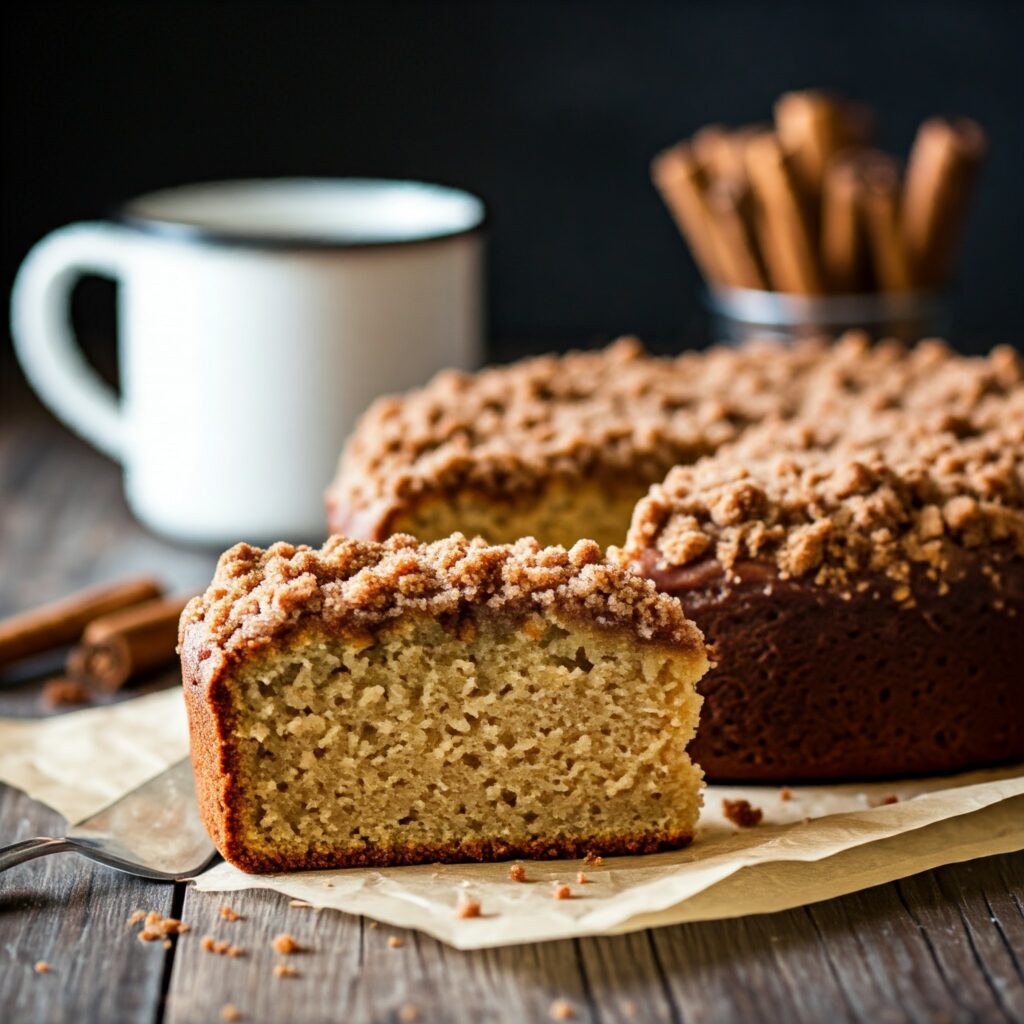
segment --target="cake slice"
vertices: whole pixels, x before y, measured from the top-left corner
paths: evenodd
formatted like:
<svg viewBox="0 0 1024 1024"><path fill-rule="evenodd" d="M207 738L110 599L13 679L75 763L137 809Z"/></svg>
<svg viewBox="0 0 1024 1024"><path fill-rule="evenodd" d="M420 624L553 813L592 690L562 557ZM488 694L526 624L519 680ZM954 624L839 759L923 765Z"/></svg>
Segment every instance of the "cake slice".
<svg viewBox="0 0 1024 1024"><path fill-rule="evenodd" d="M676 601L625 568L607 562L594 541L581 541L568 551L528 539L497 547L458 534L426 545L402 534L380 543L333 537L319 551L280 543L265 551L241 543L222 556L210 588L184 610L179 644L198 793L203 817L219 851L240 869L255 872L444 861L639 853L679 847L691 840L700 808L701 773L685 752L697 725L700 700L694 685L709 666L702 637Z"/></svg>

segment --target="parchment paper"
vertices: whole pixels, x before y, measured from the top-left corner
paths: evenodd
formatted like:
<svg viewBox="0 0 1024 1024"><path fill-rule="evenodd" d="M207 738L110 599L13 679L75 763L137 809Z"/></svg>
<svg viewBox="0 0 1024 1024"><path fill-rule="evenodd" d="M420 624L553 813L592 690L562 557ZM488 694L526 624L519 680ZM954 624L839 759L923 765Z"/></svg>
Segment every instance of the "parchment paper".
<svg viewBox="0 0 1024 1024"><path fill-rule="evenodd" d="M947 863L1024 848L1024 765L941 778L833 786L793 786L787 801L778 787L707 787L698 836L685 851L641 857L608 858L594 867L578 861L526 862L527 884L509 881L507 864L460 864L251 876L223 862L201 875L194 884L203 891L269 888L318 906L363 914L389 924L422 930L456 947L466 949L588 935L617 933L661 925L774 911L826 899ZM0 719L0 780L20 788L74 820L89 815L187 754L186 720L179 691L169 690L121 704L35 721ZM722 815L722 798L744 798L764 811L763 823L751 829L736 829ZM475 919L456 919L453 907L464 889L480 900L484 915ZM554 881L569 883L574 897L564 901L551 898ZM576 883L577 871L585 870L588 883Z"/></svg>

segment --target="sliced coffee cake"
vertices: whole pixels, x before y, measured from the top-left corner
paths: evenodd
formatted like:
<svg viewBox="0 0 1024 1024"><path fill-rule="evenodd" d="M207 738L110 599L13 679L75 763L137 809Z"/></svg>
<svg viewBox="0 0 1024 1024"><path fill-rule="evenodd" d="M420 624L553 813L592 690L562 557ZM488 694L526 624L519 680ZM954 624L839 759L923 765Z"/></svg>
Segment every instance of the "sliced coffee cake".
<svg viewBox="0 0 1024 1024"><path fill-rule="evenodd" d="M703 639L675 599L658 593L652 583L606 561L595 541L545 549L531 539L496 547L457 534L427 545L401 534L381 543L332 538L321 550L278 544L265 551L242 544L223 555L210 588L182 616L180 645L198 791L204 819L221 854L245 871L268 871L443 861L647 852L682 846L692 837L700 806L701 773L685 752L697 724L700 699L693 686L708 666Z"/></svg>

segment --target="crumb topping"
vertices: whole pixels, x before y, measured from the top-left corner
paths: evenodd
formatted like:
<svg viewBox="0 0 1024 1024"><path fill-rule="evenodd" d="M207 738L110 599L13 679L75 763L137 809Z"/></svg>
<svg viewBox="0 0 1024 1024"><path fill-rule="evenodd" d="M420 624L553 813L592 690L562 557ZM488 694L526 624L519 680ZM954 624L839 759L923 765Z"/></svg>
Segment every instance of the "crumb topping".
<svg viewBox="0 0 1024 1024"><path fill-rule="evenodd" d="M712 557L728 572L746 560L774 563L780 577L807 577L820 584L849 589L866 571L891 579L893 596L900 604L914 601L911 585L918 569L942 588L944 576L956 567L959 550L987 547L996 554L1024 556L1024 403L1014 415L1007 401L1001 425L984 428L975 421L960 421L958 432L907 416L883 418L893 432L887 441L862 444L853 433L830 445L800 450L792 445L792 432L764 427L726 453L674 470L637 505L624 551L628 560L656 551L658 568L686 566Z"/></svg>
<svg viewBox="0 0 1024 1024"><path fill-rule="evenodd" d="M181 622L180 643L191 625L201 624L203 671L213 671L213 662L254 650L315 616L329 628L354 637L367 636L405 614L418 613L456 622L471 608L480 607L521 620L545 611L605 628L627 628L641 641L670 643L699 651L704 645L698 629L686 619L677 600L658 593L652 582L606 560L597 543L581 540L568 551L560 547L541 548L531 537L510 545L491 545L457 535L427 545L409 536L397 535L380 544L333 537L319 550L281 543L264 550L240 543L221 556L211 587L186 607Z"/></svg>
<svg viewBox="0 0 1024 1024"><path fill-rule="evenodd" d="M851 409L860 409L861 429L878 429L878 414L897 409L953 427L967 414L986 427L997 423L1005 396L1014 391L1020 407L1021 363L1011 348L996 349L987 359L963 359L936 340L909 349L893 341L872 345L862 333L850 332L833 345L809 339L784 348L763 341L664 358L648 356L636 339L623 339L601 351L539 357L471 373L445 371L420 390L378 400L361 420L342 457L328 497L335 523L368 521L378 527L425 496L472 490L504 498L534 491L553 479L623 481L643 486L661 480L672 466L691 463L736 441L761 423L829 425L833 435L848 429Z"/></svg>

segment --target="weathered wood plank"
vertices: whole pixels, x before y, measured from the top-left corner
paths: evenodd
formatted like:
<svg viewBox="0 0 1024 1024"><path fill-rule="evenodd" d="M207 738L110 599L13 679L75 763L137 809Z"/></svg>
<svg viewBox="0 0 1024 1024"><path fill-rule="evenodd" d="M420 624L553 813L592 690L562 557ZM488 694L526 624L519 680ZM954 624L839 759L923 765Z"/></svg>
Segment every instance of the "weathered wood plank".
<svg viewBox="0 0 1024 1024"><path fill-rule="evenodd" d="M139 943L125 922L135 908L153 909L170 916L174 886L138 880L67 853L43 858L20 865L0 875L0 1015L5 1021L21 1022L151 1022L161 999L164 970L171 954L158 943ZM8 787L0 785L0 841L4 844L42 834L61 834L63 821L58 814ZM37 973L33 965L44 960L53 968L46 974Z"/></svg>

